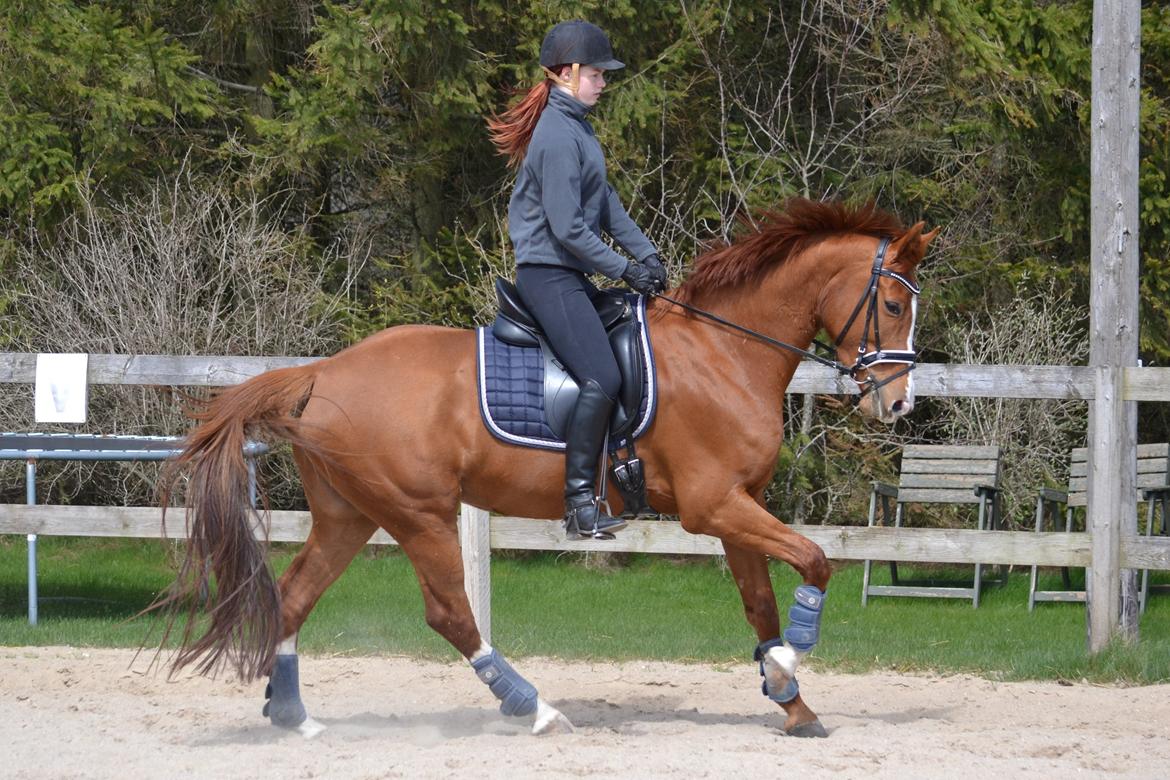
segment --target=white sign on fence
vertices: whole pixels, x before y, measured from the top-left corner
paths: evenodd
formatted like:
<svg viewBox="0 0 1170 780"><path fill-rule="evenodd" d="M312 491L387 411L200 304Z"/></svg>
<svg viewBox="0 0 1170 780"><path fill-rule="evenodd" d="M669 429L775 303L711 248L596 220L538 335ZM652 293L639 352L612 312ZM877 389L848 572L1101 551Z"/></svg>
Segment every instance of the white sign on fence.
<svg viewBox="0 0 1170 780"><path fill-rule="evenodd" d="M41 354L37 355L34 396L34 414L36 422L81 423L86 422L87 408L87 386L88 354Z"/></svg>

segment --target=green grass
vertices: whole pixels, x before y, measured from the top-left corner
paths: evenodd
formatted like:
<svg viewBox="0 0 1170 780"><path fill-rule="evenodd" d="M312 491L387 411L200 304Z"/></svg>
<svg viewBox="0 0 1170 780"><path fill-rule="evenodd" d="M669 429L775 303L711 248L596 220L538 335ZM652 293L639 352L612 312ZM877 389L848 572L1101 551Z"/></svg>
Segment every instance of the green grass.
<svg viewBox="0 0 1170 780"><path fill-rule="evenodd" d="M864 610L860 605L861 566L845 566L831 582L820 644L812 660L816 667L855 672L879 669L973 673L997 679L1060 679L1144 683L1170 680L1170 596L1154 596L1141 624L1142 641L1136 646L1117 646L1092 659L1086 654L1084 608L1073 604L1041 604L1032 614L1027 611L1027 572L1014 572L1005 585L990 586L978 611L962 600L877 598ZM510 656L539 655L584 659L654 659L721 663L745 661L755 646L729 572L712 560L634 556L618 567L601 569L583 566L580 556L551 554L519 557L496 556L493 567L493 641ZM137 646L159 623L149 618L130 619L171 581L170 549L157 541L41 538L39 546L40 625L26 623L26 548L22 537L1 537L0 542L0 645ZM364 654L395 653L454 660L456 652L425 626L417 583L406 559L394 549L364 552L324 597L301 633L300 646L303 652ZM786 566L773 565L772 578L785 610L798 579ZM293 550L281 546L273 557L278 571L288 566ZM1060 577L1053 573L1045 587L1056 587Z"/></svg>

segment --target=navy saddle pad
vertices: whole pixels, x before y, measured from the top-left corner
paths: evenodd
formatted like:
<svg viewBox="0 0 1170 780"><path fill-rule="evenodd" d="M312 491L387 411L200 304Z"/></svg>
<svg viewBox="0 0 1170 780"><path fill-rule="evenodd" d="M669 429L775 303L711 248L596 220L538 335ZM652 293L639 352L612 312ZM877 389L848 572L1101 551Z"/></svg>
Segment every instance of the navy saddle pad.
<svg viewBox="0 0 1170 780"><path fill-rule="evenodd" d="M555 359L547 360L541 347L523 347L504 342L495 336L491 327L479 327L477 331L477 386L480 411L486 426L496 438L509 443L530 447L557 450L565 449L564 439L558 434L564 423L554 425L550 415L554 406L547 393L576 392L576 384ZM637 295L634 309L637 325L637 340L642 359L641 398L638 415L624 427L627 431L618 441L611 437L610 449L618 449L643 434L653 420L657 389L653 353L646 326L645 299Z"/></svg>

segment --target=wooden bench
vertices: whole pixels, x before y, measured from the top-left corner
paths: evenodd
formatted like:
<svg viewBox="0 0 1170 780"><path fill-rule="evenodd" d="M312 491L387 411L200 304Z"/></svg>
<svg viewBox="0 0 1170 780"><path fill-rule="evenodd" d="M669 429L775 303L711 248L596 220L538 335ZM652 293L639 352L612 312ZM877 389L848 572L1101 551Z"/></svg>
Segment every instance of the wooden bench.
<svg viewBox="0 0 1170 780"><path fill-rule="evenodd" d="M950 445L909 445L903 449L898 487L875 481L871 495L868 520L869 526L884 525L904 526L909 514L907 506L938 504L977 506L976 529L995 530L999 528L1000 500L1001 449L997 446ZM900 583L896 562L890 562L891 585L875 585L871 583L872 560L864 563L862 603L866 606L870 596L893 596L967 598L978 608L983 576L983 564L975 564L974 578L971 587L905 585Z"/></svg>
<svg viewBox="0 0 1170 780"><path fill-rule="evenodd" d="M1086 448L1075 448L1070 454L1068 491L1045 488L1038 491L1035 514L1035 529L1038 533L1047 529L1058 530L1063 516L1064 531L1073 531L1078 516L1083 527L1084 512L1076 512L1087 507L1088 464ZM1136 503L1146 502L1146 536L1152 536L1160 516L1160 534L1167 535L1167 509L1170 502L1170 479L1167 474L1170 461L1170 443L1137 445ZM1086 600L1086 590L1073 588L1068 568L1061 568L1063 589L1054 590L1038 590L1038 566L1031 566L1028 610L1033 610L1037 601L1082 602ZM1143 611L1150 591L1149 570L1142 570L1140 604Z"/></svg>

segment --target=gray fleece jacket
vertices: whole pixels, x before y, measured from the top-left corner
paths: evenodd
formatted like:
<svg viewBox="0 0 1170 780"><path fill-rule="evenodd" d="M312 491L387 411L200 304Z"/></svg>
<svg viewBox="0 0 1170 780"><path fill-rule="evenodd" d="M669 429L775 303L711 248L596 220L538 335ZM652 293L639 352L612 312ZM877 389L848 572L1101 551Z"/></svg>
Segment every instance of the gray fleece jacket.
<svg viewBox="0 0 1170 780"><path fill-rule="evenodd" d="M509 205L509 230L518 263L560 265L618 280L629 262L600 239L603 230L639 262L657 251L629 216L607 179L603 152L586 117L590 108L563 91L554 88L536 126L521 166Z"/></svg>

